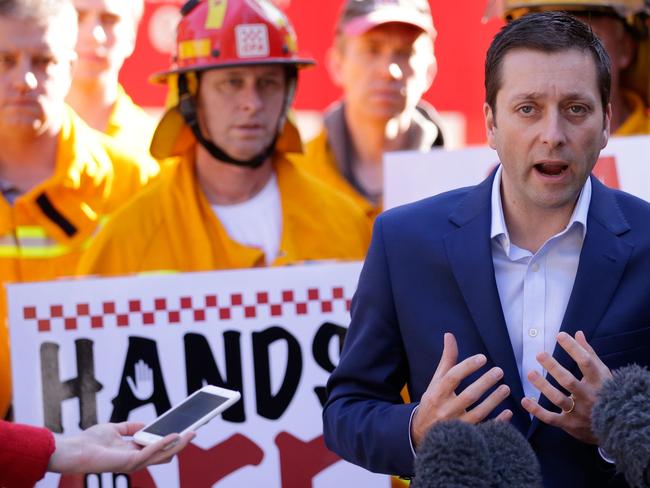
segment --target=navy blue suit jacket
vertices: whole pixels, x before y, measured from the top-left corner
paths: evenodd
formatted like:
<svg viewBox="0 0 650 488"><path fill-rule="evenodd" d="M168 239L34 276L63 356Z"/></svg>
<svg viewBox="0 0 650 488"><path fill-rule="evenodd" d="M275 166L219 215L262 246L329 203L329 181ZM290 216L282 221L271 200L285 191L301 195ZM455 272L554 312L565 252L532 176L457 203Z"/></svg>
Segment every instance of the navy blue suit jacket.
<svg viewBox="0 0 650 488"><path fill-rule="evenodd" d="M352 319L339 364L328 382L328 399L323 412L325 439L328 447L345 459L376 472L411 476L414 468L409 439L410 414L430 382L441 356L444 332L452 332L458 340L459 360L481 352L488 357L487 365L460 385L459 392L494 365L504 369L504 382L511 387L511 395L492 413L491 418L507 407L515 413L511 423L527 437L540 460L546 487L626 486L620 476L613 480L614 468L602 461L595 446L584 444L559 429L532 419L520 405L523 390L497 290L490 245L491 206L490 201L493 175L478 186L450 192L385 212L376 221L371 244L352 304ZM593 191L579 267L561 329L572 335L582 329L593 348L611 369L631 363L650 365L650 204L628 194L607 188L592 177ZM582 377L574 361L557 346L553 355L578 378ZM406 383L413 403L403 404L399 392ZM554 410L549 401L542 396L541 405Z"/></svg>

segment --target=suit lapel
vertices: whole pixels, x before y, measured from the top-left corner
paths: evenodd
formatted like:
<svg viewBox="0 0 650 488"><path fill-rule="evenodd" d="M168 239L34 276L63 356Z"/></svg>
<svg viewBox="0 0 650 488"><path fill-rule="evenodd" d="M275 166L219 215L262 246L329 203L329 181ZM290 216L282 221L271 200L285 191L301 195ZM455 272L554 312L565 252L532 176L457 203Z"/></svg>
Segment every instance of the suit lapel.
<svg viewBox="0 0 650 488"><path fill-rule="evenodd" d="M525 411L518 406L524 393L506 325L496 284L490 241L491 209L490 201L494 174L468 194L450 216L450 220L459 227L444 237L445 244L450 266L478 331L486 348L488 359L504 370L504 382L511 387L511 396L515 404L513 421L521 428L528 425L529 419Z"/></svg>
<svg viewBox="0 0 650 488"><path fill-rule="evenodd" d="M633 247L618 237L630 229L629 225L619 209L613 193L606 188L596 179L592 178L592 197L587 225L587 232L583 246L576 278L568 306L560 329L572 335L580 329L584 332L588 340L591 338L617 287L632 251ZM561 348L556 347L555 358L569 359Z"/></svg>
<svg viewBox="0 0 650 488"><path fill-rule="evenodd" d="M630 229L615 200L614 193L592 177L592 196L587 223L587 231L583 245L575 281L560 330L574 336L578 330L582 330L589 341L593 335L617 288L631 253L633 247L618 237ZM579 378L581 374L573 359L557 344L553 355L561 364ZM543 395L540 399L540 405L549 410L552 406L551 402ZM534 431L539 422L535 418L529 432L529 436ZM558 386L556 382L549 378L554 385Z"/></svg>

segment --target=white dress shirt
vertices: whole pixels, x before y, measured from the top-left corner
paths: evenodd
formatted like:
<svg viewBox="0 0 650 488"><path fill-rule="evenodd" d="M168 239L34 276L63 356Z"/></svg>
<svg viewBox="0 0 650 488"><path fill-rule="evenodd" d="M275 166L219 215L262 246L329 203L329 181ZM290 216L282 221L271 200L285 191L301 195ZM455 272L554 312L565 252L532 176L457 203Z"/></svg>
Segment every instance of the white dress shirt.
<svg viewBox="0 0 650 488"><path fill-rule="evenodd" d="M536 359L537 353L544 351L552 354L556 344L556 340L570 297L577 272L580 255L587 228L587 217L592 191L590 178L586 180L568 224L564 230L548 239L535 254L514 245L510 239L504 216L501 195L502 166L498 166L493 183L491 198L491 243L496 282L501 304L524 392L527 397L538 399L540 393L527 379L528 372L535 370L545 375ZM412 411L409 423L409 437L412 453L416 457L410 433L411 422L419 405Z"/></svg>
<svg viewBox="0 0 650 488"><path fill-rule="evenodd" d="M511 243L503 212L501 190L502 166L498 167L493 183L491 202L491 243L496 282L503 312L525 395L538 400L540 393L527 379L527 373L536 369L541 375L545 374L535 357L542 351L552 354L556 344L556 339L569 301L576 275L581 251L587 227L587 218L591 195L591 181L587 179L568 224L564 230L548 239L534 254Z"/></svg>

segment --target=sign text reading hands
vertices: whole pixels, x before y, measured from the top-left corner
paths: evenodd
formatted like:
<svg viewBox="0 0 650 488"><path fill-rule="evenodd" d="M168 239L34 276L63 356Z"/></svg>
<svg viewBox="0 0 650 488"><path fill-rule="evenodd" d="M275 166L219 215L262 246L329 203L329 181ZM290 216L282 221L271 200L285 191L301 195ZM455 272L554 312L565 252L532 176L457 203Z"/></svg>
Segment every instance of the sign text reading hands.
<svg viewBox="0 0 650 488"><path fill-rule="evenodd" d="M359 263L269 269L231 271L14 285L9 290L14 405L17 421L45 426L57 433L69 434L99 422L133 420L148 422L207 383L241 391L241 400L198 432L196 440L171 463L130 475L47 476L40 486L65 487L97 486L108 487L127 486L147 488L158 486L208 487L275 486L302 488L348 484L360 486L388 486L388 480L339 460L323 444L321 416L327 378L336 364L349 319L349 306L360 269Z"/></svg>

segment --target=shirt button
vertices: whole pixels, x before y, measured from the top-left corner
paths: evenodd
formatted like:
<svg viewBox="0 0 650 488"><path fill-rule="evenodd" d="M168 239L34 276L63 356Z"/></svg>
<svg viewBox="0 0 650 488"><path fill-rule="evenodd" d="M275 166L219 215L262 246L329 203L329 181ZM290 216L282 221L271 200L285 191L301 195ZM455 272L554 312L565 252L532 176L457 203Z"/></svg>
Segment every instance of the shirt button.
<svg viewBox="0 0 650 488"><path fill-rule="evenodd" d="M540 268L539 264L537 263L533 263L531 267L532 271L534 272L538 272Z"/></svg>
<svg viewBox="0 0 650 488"><path fill-rule="evenodd" d="M530 328L528 332L530 337L537 337L538 333L538 329L534 328Z"/></svg>

